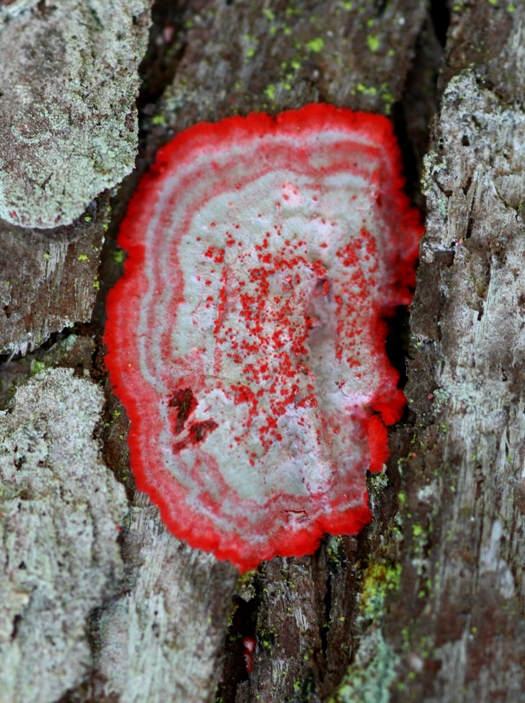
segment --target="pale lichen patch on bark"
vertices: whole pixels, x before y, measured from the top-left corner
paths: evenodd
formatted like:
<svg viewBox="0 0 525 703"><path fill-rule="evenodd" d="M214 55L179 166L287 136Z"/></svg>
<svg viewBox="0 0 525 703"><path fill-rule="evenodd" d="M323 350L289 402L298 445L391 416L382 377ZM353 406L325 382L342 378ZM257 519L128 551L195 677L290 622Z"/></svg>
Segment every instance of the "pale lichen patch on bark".
<svg viewBox="0 0 525 703"><path fill-rule="evenodd" d="M96 665L97 673L92 682L92 694L95 700L116 699L128 703L177 701L208 702L220 677L220 654L225 635L230 604L239 572L230 564L218 562L213 556L191 549L168 533L146 495L139 494L127 518L122 538L122 549L129 570L122 593L106 605L97 615L94 631L97 647Z"/></svg>
<svg viewBox="0 0 525 703"><path fill-rule="evenodd" d="M42 372L18 389L11 408L0 414L0 539L2 546L0 569L0 698L1 702L52 703L88 678L92 664L90 644L86 624L92 610L113 594L114 584L122 574L122 562L117 539L126 508L124 491L99 458L99 447L93 436L103 401L102 393L90 380L73 376L73 369L57 369Z"/></svg>
<svg viewBox="0 0 525 703"><path fill-rule="evenodd" d="M81 215L91 200L120 181L134 166L138 138L135 99L139 85L138 66L146 47L150 5L149 0L119 0L110 4L89 0L89 2L19 2L0 7L0 44L2 56L0 71L0 216L12 224L28 227L50 228L69 224Z"/></svg>

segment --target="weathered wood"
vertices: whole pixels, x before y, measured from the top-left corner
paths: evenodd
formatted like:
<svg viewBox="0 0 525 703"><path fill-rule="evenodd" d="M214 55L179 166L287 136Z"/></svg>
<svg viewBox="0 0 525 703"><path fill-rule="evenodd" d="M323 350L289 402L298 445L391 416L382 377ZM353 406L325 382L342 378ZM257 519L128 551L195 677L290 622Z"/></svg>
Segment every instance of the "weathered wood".
<svg viewBox="0 0 525 703"><path fill-rule="evenodd" d="M245 0L231 3L218 0L188 2L183 15L183 29L178 39L180 54L175 74L160 103L161 113L169 124L179 130L201 120L215 120L231 114L242 114L261 109L273 113L314 101L322 101L370 111L388 113L393 103L400 98L413 55L415 42L425 16L425 4L417 0L396 0L390 3L302 0L291 3L275 0L257 3Z"/></svg>
<svg viewBox="0 0 525 703"><path fill-rule="evenodd" d="M108 227L109 215L108 198L104 196L89 205L84 215L75 224L50 230L27 229L0 222L0 353L13 355L30 351L41 346L51 334L79 322L89 322L99 287L98 269L105 231Z"/></svg>

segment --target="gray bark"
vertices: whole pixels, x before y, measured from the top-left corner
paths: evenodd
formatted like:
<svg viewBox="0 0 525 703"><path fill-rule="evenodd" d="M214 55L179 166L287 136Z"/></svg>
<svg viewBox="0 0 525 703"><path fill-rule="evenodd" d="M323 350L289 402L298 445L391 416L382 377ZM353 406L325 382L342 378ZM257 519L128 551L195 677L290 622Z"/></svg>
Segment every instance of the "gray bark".
<svg viewBox="0 0 525 703"><path fill-rule="evenodd" d="M52 228L71 224L100 192L120 182L133 169L137 140L137 115L134 102L139 83L136 69L146 46L149 21L149 0L114 0L111 5L95 0L52 0L16 0L0 4L0 217L12 224L28 227Z"/></svg>
<svg viewBox="0 0 525 703"><path fill-rule="evenodd" d="M117 540L119 527L126 515L125 491L100 459L98 443L92 436L104 401L102 391L88 378L75 378L73 369L59 369L45 371L18 389L12 408L0 414L0 482L2 486L0 529L2 552L0 579L1 606L0 633L0 702L29 701L48 703L58 700L89 673L91 654L86 622L99 603L113 594L114 585L122 577L123 565Z"/></svg>
<svg viewBox="0 0 525 703"><path fill-rule="evenodd" d="M3 406L19 387L0 423L2 558L0 562L0 657L6 702L37 700L33 681L42 680L39 700L59 703L205 701L248 703L257 701L420 702L521 701L525 687L524 547L525 479L523 372L525 306L523 192L524 5L483 2L454 6L440 79L439 112L435 77L440 51L426 6L416 1L259 3L194 0L155 4L141 100L143 133L138 169L112 200L112 217L99 268L100 290L92 321L50 348L4 363L1 374ZM427 208L427 224L411 317L406 419L391 434L392 455L385 473L368 480L374 521L356 537L328 537L314 556L275 559L238 581L234 567L184 545L167 532L147 498L135 491L127 457L125 413L111 393L102 362L103 295L122 269L113 234L138 177L152 159L156 148L175 132L198 121L261 108L273 113L315 100L393 114L401 136L414 198ZM39 263L46 241L36 231L10 227L5 252L35 253L32 266L16 267L4 253L2 290L7 291L0 337L3 349L26 349L70 321L85 320L93 305L92 282L108 206L100 198L90 221L48 231L48 242L64 242L55 274ZM436 111L425 173L425 202L417 192L417 179L428 144L427 124ZM242 637L256 638L253 669L246 671ZM70 271L86 290L80 297L71 296ZM70 269L74 261L93 268Z"/></svg>

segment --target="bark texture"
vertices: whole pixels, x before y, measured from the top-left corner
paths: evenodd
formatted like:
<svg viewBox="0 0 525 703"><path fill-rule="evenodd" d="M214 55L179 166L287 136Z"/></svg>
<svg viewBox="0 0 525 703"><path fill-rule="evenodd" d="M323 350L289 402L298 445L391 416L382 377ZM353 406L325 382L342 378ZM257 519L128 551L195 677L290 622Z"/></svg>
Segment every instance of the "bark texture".
<svg viewBox="0 0 525 703"><path fill-rule="evenodd" d="M74 377L72 368L45 371L18 389L11 410L0 413L0 469L1 497L0 540L2 551L0 574L0 702L7 703L18 701L49 703L60 700L66 693L84 680L90 669L91 648L86 623L101 599L109 598L124 568L117 540L119 527L126 514L125 491L99 457L99 446L93 435L104 400L101 390L88 378Z"/></svg>
<svg viewBox="0 0 525 703"><path fill-rule="evenodd" d="M1 515L0 622L1 695L10 703L41 700L57 703L317 702L356 703L408 701L446 703L523 700L525 649L524 585L525 433L523 382L525 291L525 238L523 214L525 7L501 2L457 3L452 13L440 80L440 107L434 121L425 175L427 221L411 321L407 416L393 433L387 471L368 480L374 521L356 537L327 537L315 555L302 558L277 558L239 579L234 567L188 547L167 533L150 502L135 490L127 459L125 413L111 392L104 370L101 343L104 293L121 271L122 253L113 243L118 221L139 174L152 160L156 147L193 122L259 109L275 112L316 100L392 114L404 149L408 178L416 201L423 204L417 185L428 138L427 123L437 110L436 67L441 52L427 7L418 1L285 1L157 0L139 100L142 136L138 169L114 198L106 245L98 252L108 212L103 198L72 227L50 230L45 241L37 231L5 226L1 234L5 253L0 282L5 317L0 317L0 347L25 351L65 324L87 318L93 306L93 278L100 253L100 290L91 323L25 357L6 359L0 374L3 406L20 386L0 422ZM35 698L39 680L45 695Z"/></svg>
<svg viewBox="0 0 525 703"><path fill-rule="evenodd" d="M525 682L524 554L524 448L525 434L523 368L525 345L523 314L524 287L523 262L525 256L523 219L524 115L522 111L524 80L523 44L524 7L479 5L464 7L453 19L442 82L442 107L434 125L431 149L426 161L427 231L421 245L421 262L411 319L412 337L407 394L416 416L414 443L403 470L407 497L403 571L399 594L387 619L387 642L397 656L396 680L390 700L439 701L522 701Z"/></svg>
<svg viewBox="0 0 525 703"><path fill-rule="evenodd" d="M89 205L83 216L72 225L45 231L14 226L0 220L0 352L11 356L20 353L24 354L41 346L53 333L79 322L89 322L99 287L98 269L104 236L110 217L109 198L102 197Z"/></svg>
<svg viewBox="0 0 525 703"><path fill-rule="evenodd" d="M0 217L13 224L28 227L50 228L71 224L102 191L119 183L133 168L137 144L137 115L134 103L139 84L137 69L147 43L150 9L149 0L116 0L109 4L95 0L80 1L48 0L17 0L0 4Z"/></svg>

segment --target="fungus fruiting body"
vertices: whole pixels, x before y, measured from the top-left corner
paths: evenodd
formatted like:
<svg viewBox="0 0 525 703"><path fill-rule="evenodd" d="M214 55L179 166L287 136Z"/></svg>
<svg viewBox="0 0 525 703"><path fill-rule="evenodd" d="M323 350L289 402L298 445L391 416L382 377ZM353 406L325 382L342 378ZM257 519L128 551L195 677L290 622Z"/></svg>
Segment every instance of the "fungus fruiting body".
<svg viewBox="0 0 525 703"><path fill-rule="evenodd" d="M399 419L406 399L397 387L398 375L385 355L386 317L410 301L420 224L402 189L399 149L387 118L323 105L311 105L273 117L259 113L191 127L159 151L155 166L143 177L122 224L118 242L128 253L124 275L108 297L107 364L113 385L131 420L130 460L138 485L159 506L165 524L177 536L246 570L275 555L301 555L313 551L323 533L356 533L370 520L365 481L366 470L379 471L388 456L386 426Z"/></svg>

